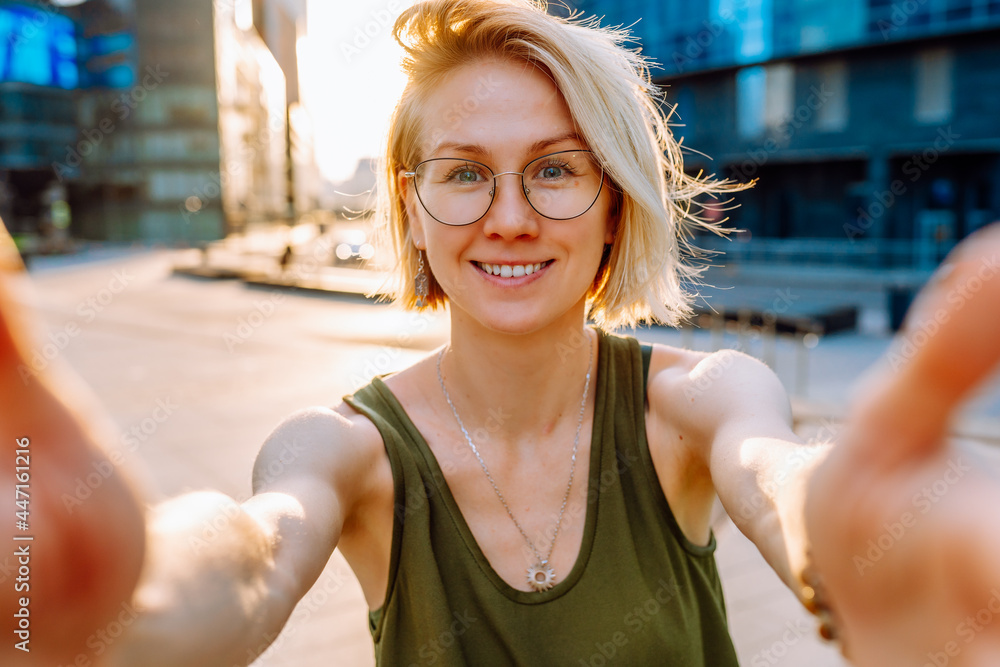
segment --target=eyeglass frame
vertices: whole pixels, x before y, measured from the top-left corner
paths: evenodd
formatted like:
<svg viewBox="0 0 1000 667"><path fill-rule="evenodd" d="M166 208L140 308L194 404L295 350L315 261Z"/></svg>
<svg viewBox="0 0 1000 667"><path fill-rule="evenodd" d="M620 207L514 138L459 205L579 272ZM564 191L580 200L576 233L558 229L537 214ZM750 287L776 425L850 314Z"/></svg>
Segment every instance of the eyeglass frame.
<svg viewBox="0 0 1000 667"><path fill-rule="evenodd" d="M585 149L571 149L558 151L531 159L524 166L521 172L511 171L494 173L493 169L484 163L466 158L448 157L431 158L420 162L410 171L403 172L403 176L411 179L417 197L426 213L437 222L452 227L460 227L475 224L487 215L495 199L496 185L496 178L505 175L519 175L521 179L521 190L529 206L537 213L547 219L562 221L575 219L585 214L592 208L599 198L603 188L605 172L603 166L597 161L593 151ZM592 202L581 213L565 218L556 218L546 215L537 209L529 197L530 190L525 186L524 179L525 170L534 162L563 153L588 153L595 158L594 162L601 172L600 177L600 184ZM417 170L426 163L443 160L460 160L483 167L492 175L493 182L490 193L490 202L483 214L477 218L467 223L448 223L434 216L423 201L415 180Z"/></svg>

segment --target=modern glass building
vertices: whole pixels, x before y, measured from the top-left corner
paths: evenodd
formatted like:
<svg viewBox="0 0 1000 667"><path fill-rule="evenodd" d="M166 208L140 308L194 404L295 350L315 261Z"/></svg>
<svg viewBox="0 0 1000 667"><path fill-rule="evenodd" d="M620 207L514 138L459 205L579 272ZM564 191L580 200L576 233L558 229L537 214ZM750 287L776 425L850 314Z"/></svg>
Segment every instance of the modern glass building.
<svg viewBox="0 0 1000 667"><path fill-rule="evenodd" d="M56 239L149 240L186 243L217 239L254 221L283 221L315 206L317 184L303 180L313 171L308 119L299 112L296 43L305 28L305 0L85 0L69 6L37 0L0 1L0 214L11 231L39 241L39 251L59 251Z"/></svg>
<svg viewBox="0 0 1000 667"><path fill-rule="evenodd" d="M757 187L738 196L740 207L730 215L743 244L726 244L729 257L878 266L930 267L959 239L1000 216L1000 0L648 0L580 0L569 5L585 14L603 17L602 24L630 26L644 53L657 63L652 76L664 89L666 102L677 113L675 131L692 150L687 166L742 180L758 179Z"/></svg>

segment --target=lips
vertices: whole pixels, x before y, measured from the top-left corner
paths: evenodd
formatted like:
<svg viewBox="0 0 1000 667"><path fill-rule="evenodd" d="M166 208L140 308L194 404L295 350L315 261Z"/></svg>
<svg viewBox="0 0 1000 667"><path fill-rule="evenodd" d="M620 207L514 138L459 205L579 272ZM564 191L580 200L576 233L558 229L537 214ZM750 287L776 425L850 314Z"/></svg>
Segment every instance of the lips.
<svg viewBox="0 0 1000 667"><path fill-rule="evenodd" d="M476 261L475 264L486 273L490 275L498 276L502 278L520 277L532 274L549 265L554 260L548 260L544 262L529 264L494 264Z"/></svg>

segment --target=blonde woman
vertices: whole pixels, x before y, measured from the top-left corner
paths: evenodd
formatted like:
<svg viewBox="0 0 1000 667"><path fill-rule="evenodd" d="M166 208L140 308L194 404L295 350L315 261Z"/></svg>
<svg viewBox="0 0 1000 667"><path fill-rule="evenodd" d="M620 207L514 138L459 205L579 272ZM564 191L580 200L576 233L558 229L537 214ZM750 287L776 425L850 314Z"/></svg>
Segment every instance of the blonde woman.
<svg viewBox="0 0 1000 667"><path fill-rule="evenodd" d="M956 625L988 602L991 585L1000 584L995 507L1000 487L973 466L942 503L861 578L852 559L902 515L922 486L947 472L955 454L943 439L950 413L1000 356L1000 280L981 276L981 262L1000 249L996 229L952 258L951 272L923 295L911 327L938 323L894 373L869 386L840 445L804 445L792 431L786 393L766 366L735 352L702 354L610 335L602 329L650 318L674 325L690 311L682 282L697 272L683 262L684 240L697 225L695 198L733 189L733 185L687 177L640 58L622 47L623 34L552 17L526 0L431 0L404 12L396 26L410 80L391 125L382 187L386 231L400 260L396 299L408 308L449 308L449 344L405 370L374 381L333 409L315 408L293 415L267 439L256 463L261 472L294 441L306 450L276 478L262 474L254 481L255 496L241 506L219 493L184 496L159 507L148 521L147 576L133 593L144 542L136 503L125 486L108 486L87 507L115 507L121 520L100 536L116 550L89 549L94 592L86 605L64 606L55 594L41 604L68 629L86 628L130 598L141 613L114 650L112 665L243 665L262 638L275 636L338 546L352 567L368 600L376 656L382 665L594 665L597 646L612 644L619 664L735 666L708 518L716 495L771 565L860 665L921 664L937 651L950 651ZM27 397L10 390L19 352L9 301L1 311L13 336L4 341L5 399L26 429L47 414L70 472L100 454L77 422L46 390ZM999 625L985 628L949 664L996 664ZM63 517L52 507L53 540L88 543L97 528L90 517ZM226 535L193 553L186 538L208 517L222 510L233 519ZM54 661L72 656L85 636L68 630L50 651ZM954 287L979 276L960 308L950 300ZM17 429L4 418L4 442ZM51 573L68 564L51 555Z"/></svg>

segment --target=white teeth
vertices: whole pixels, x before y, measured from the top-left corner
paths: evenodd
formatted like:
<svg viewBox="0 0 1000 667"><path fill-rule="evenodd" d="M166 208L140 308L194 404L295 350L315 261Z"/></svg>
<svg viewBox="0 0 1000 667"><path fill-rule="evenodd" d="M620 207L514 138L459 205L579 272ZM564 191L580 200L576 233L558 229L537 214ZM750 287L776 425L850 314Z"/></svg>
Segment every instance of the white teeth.
<svg viewBox="0 0 1000 667"><path fill-rule="evenodd" d="M488 274L506 278L515 277L521 277L532 274L540 270L545 263L540 263L521 265L510 265L490 264L479 262L478 264L481 269Z"/></svg>

